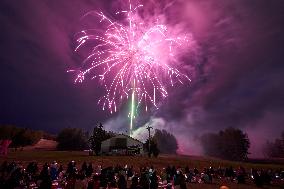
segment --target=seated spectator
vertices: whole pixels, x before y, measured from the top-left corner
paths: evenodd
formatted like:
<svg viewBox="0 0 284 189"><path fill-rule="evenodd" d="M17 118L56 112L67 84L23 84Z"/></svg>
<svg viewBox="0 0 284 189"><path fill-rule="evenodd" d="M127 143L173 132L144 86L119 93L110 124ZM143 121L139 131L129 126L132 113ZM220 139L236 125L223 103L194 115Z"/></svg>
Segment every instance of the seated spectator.
<svg viewBox="0 0 284 189"><path fill-rule="evenodd" d="M45 189L50 189L52 185L51 177L49 171L49 167L47 163L45 163L42 170L40 174L40 178L41 182L40 183L40 187L38 188Z"/></svg>
<svg viewBox="0 0 284 189"><path fill-rule="evenodd" d="M130 184L130 189L142 189L142 188L139 184L138 180L138 176L136 174L134 177L133 175L131 186Z"/></svg>
<svg viewBox="0 0 284 189"><path fill-rule="evenodd" d="M186 182L184 174L181 172L180 185L180 189L186 189L187 187L186 186Z"/></svg>
<svg viewBox="0 0 284 189"><path fill-rule="evenodd" d="M246 173L244 168L241 166L240 166L237 171L237 180L238 184L244 184L245 182Z"/></svg>
<svg viewBox="0 0 284 189"><path fill-rule="evenodd" d="M87 189L87 187L88 183L86 178L83 172L84 171L80 171L80 174L77 175L77 178L74 185L74 189Z"/></svg>
<svg viewBox="0 0 284 189"><path fill-rule="evenodd" d="M119 189L127 189L127 182L124 175L119 175L119 178L117 184Z"/></svg>
<svg viewBox="0 0 284 189"><path fill-rule="evenodd" d="M149 188L149 183L150 185L149 180L147 176L147 173L146 172L142 172L141 175L140 181L139 185L144 189L145 188Z"/></svg>
<svg viewBox="0 0 284 189"><path fill-rule="evenodd" d="M123 189L127 188L127 177L131 182L130 189L149 189L166 188L171 189L172 187L184 189L186 188L186 182L198 181L198 183L212 183L214 179L222 178L224 175L232 181L236 180L240 183L245 183L246 175L245 169L240 166L236 171L231 167L227 168L225 171L221 168L215 170L211 167L205 167L200 175L196 167L193 172L189 167L185 167L185 175L182 171L183 169L179 167L176 169L175 166L162 169L160 176L152 165L149 169L149 167L141 167L139 172L135 174L133 166L122 166L118 165L114 167L112 166L101 169L101 167L98 168L100 173L94 173L92 163L87 164L83 163L79 172L77 170L75 161L73 161L68 164L66 174L61 164L60 166L54 161L50 166L46 162L40 170L36 162L29 162L25 171L23 164L13 162L9 163L4 161L0 167L0 189L29 188L50 189L50 188L79 189L119 188ZM263 170L251 169L251 180L259 187L272 183L283 183L283 170ZM173 170L176 170L174 174Z"/></svg>
<svg viewBox="0 0 284 189"><path fill-rule="evenodd" d="M89 177L93 174L94 170L91 162L90 162L86 170L86 176Z"/></svg>
<svg viewBox="0 0 284 189"><path fill-rule="evenodd" d="M52 181L53 180L57 180L58 175L58 171L57 162L55 161L51 164L50 169L50 173Z"/></svg>
<svg viewBox="0 0 284 189"><path fill-rule="evenodd" d="M154 170L150 177L150 189L157 189L158 187L158 178L156 174L156 170L155 172Z"/></svg>

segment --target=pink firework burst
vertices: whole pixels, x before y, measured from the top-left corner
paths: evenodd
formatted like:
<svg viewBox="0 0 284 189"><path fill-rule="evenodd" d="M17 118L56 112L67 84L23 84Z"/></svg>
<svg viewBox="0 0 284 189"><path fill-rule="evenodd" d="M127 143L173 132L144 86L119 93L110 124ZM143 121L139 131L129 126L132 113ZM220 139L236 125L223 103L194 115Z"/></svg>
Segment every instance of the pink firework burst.
<svg viewBox="0 0 284 189"><path fill-rule="evenodd" d="M99 18L100 29L103 33L98 30L93 28L82 31L76 34L77 42L76 52L88 44L93 44L92 48L88 55L82 63L80 69L76 70L68 70L77 72L75 82L83 82L88 74L93 78L99 78L100 82L105 88L105 92L98 103L102 105L103 109L108 109L112 112L117 110L117 106L125 99L134 96L138 105L144 104L147 112L147 104L151 103L157 108L157 99L160 100L168 96L168 91L169 86L174 86L177 82L191 81L187 75L182 73L176 68L178 64L178 57L183 51L183 49L187 49L194 43L191 34L174 34L173 29L170 31L167 25L160 23L158 19L152 19L156 22L150 22L142 19L138 14L138 10L143 8L143 4L133 7L129 0L129 10L117 12L116 14L123 14L126 18L124 22L114 21L101 12L89 12L84 16L91 15Z"/></svg>

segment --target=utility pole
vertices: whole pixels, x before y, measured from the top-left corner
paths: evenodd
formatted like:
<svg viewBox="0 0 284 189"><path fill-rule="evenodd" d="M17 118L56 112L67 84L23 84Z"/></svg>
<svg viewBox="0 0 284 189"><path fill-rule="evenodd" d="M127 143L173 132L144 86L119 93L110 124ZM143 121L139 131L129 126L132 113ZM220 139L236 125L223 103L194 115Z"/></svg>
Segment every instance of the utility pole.
<svg viewBox="0 0 284 189"><path fill-rule="evenodd" d="M145 128L147 129L149 134L148 139L148 152L149 158L151 156L150 151L150 147L151 143L150 145L151 137L151 133L150 135L151 129L152 129L154 128L149 125Z"/></svg>

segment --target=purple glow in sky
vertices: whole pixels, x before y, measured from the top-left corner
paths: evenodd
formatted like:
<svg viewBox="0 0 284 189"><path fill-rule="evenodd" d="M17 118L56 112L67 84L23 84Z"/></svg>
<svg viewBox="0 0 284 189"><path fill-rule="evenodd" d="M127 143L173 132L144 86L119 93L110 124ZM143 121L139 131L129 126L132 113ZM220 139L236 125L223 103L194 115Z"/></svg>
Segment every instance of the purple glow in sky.
<svg viewBox="0 0 284 189"><path fill-rule="evenodd" d="M86 77L94 79L98 78L98 83L105 87L105 93L99 101L103 110L108 109L111 113L117 111L117 107L124 101L133 95L137 110L143 104L147 112L148 105L158 107L156 102L168 96L168 88L178 83L182 84L190 81L189 77L185 74L186 70L178 70L180 57L194 47L194 42L190 33L186 33L178 32L174 26L163 24L163 21L157 16L151 16L144 12L144 18L139 15L139 11L144 9L142 4L133 5L129 0L128 9L116 12L115 14L123 17L122 21L111 19L102 12L92 11L87 13L82 17L95 17L97 20L93 27L80 31L75 35L77 43L76 51L90 45L89 52L78 70L68 70L77 73L75 81L80 83L84 81Z"/></svg>
<svg viewBox="0 0 284 189"><path fill-rule="evenodd" d="M186 53L180 57L177 67L180 71L186 71L191 80L189 85L169 88L167 98L157 104L158 110L153 110L149 108L148 113L141 113L136 125L136 129L151 121L158 127L166 129L176 135L179 140L181 152L189 154L200 154L200 148L196 140L203 132L216 131L229 127L240 128L248 133L252 144L250 151L252 156L261 156L260 146L268 139L272 140L280 135L284 120L284 37L283 33L284 13L284 2L280 0L269 1L265 0L187 0L165 1L142 0L143 8L139 13L144 19L156 15L161 23L169 28L174 28L168 31L175 36L182 34L191 34L197 46L195 53ZM105 87L99 84L97 79L91 80L87 79L82 83L74 85L74 76L65 70L79 68L90 50L74 52L76 47L74 35L83 29L99 27L98 19L89 16L84 19L80 19L85 13L95 10L102 12L112 20L124 21L125 16L114 14L118 10L128 10L128 2L121 0L110 0L92 1L88 0L74 1L67 0L53 1L39 1L27 0L23 1L1 0L0 5L0 19L1 23L0 48L0 124L14 124L19 126L56 132L65 127L79 127L89 130L98 122L103 122L106 127L119 132L124 132L129 126L129 119L124 117L129 108L122 105L121 111L111 114L101 109L97 104L98 99L105 94ZM86 44L86 48L90 48L93 44ZM126 4L120 8L121 3Z"/></svg>

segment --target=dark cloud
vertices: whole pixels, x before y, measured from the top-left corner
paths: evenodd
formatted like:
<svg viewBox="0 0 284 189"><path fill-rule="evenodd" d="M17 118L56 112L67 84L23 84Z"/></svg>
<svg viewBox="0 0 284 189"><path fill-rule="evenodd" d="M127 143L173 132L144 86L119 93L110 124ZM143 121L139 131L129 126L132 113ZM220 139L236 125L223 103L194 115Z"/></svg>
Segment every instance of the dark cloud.
<svg viewBox="0 0 284 189"><path fill-rule="evenodd" d="M196 64L194 80L189 87L184 87L180 90L172 92L165 104L156 116L167 121L165 128L175 126L174 133L180 137L191 139L191 143L196 144L195 137L205 132L216 131L229 127L238 127L248 132L252 141L252 155L261 155L259 146L268 138L276 137L279 133L274 131L279 129L279 123L283 116L284 91L282 87L284 83L282 79L284 73L283 58L284 50L282 22L284 21L283 4L279 1L270 2L258 1L203 1L180 2L183 8L179 16L188 23L200 45L201 57ZM188 147L181 151L193 152L197 151ZM181 139L180 144L188 143L185 139Z"/></svg>
<svg viewBox="0 0 284 189"><path fill-rule="evenodd" d="M284 100L283 78L284 72L284 39L283 35L284 11L284 3L280 0L269 1L261 0L237 0L225 1L193 0L189 1L178 0L161 2L151 1L143 1L146 10L154 13L165 14L165 18L168 23L174 25L179 24L194 35L198 47L193 54L189 53L181 60L185 66L190 66L190 74L193 81L188 85L180 86L170 92L168 97L160 105L159 110L153 110L139 118L136 128L141 126L150 119L154 123L159 123L159 128L167 128L180 137L181 152L188 153L199 153L200 149L193 149L200 134L209 131L216 131L230 126L241 128L249 133L253 145L251 150L253 154L260 155L258 146L267 138L277 137L279 129L282 129ZM125 1L93 1L89 0L79 1L13 1L3 0L0 4L0 20L1 24L0 47L0 84L1 90L0 123L12 123L17 125L43 129L54 132L65 126L74 126L89 129L99 121L106 122L108 128L124 132L127 128L126 108L122 108L121 112L113 115L103 111L97 106L97 101L101 95L102 90L95 81L89 80L82 84L74 85L73 80L75 76L65 71L78 66L83 58L79 54L74 52L74 34L82 28L81 16L93 9L106 11L108 15L113 16L111 12L118 9L119 5ZM260 132L254 133L255 129Z"/></svg>

